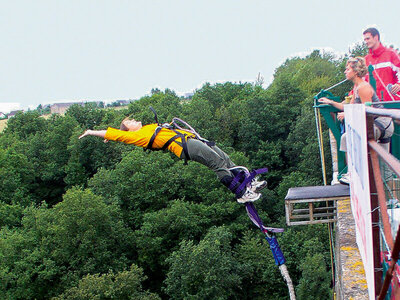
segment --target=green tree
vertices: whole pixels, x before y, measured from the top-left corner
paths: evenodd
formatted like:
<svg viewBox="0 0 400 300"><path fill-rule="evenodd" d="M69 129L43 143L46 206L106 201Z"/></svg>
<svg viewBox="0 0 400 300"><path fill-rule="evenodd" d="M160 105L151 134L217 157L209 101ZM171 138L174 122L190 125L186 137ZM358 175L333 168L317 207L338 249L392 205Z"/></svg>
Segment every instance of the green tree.
<svg viewBox="0 0 400 300"><path fill-rule="evenodd" d="M9 119L7 123L7 126L4 131L5 134L11 134L15 135L20 139L26 139L28 136L33 135L38 132L40 132L46 128L46 123L47 123L45 119L40 117L40 114L36 111L33 111L24 113L19 111L14 117Z"/></svg>
<svg viewBox="0 0 400 300"><path fill-rule="evenodd" d="M326 266L324 258L320 252L312 256L308 255L304 260L301 266L302 270L302 276L299 284L296 290L298 298L301 300L331 299L332 297L332 292L330 286L330 278L329 274L326 270Z"/></svg>
<svg viewBox="0 0 400 300"><path fill-rule="evenodd" d="M289 272L295 285L299 282L301 278L305 275L303 271L306 266L305 261L307 257L313 257L317 254L321 254L324 259L322 269L324 272L323 278L330 278L331 274L329 269L330 267L330 255L328 234L326 225L315 225L311 226L297 226L288 228L283 234L279 236L279 242L286 259L286 264L289 270ZM318 268L315 264L313 267ZM321 273L317 276L322 276Z"/></svg>
<svg viewBox="0 0 400 300"><path fill-rule="evenodd" d="M10 228L18 226L20 226L21 220L23 215L23 211L24 207L22 205L18 204L8 204L1 201L0 202L0 228L6 226Z"/></svg>
<svg viewBox="0 0 400 300"><path fill-rule="evenodd" d="M357 43L353 46L349 48L349 49L350 56L354 56L352 57L358 56L365 57L368 53L368 48L365 43L361 42L363 43Z"/></svg>
<svg viewBox="0 0 400 300"><path fill-rule="evenodd" d="M131 102L128 107L127 115L129 115L138 120L142 121L144 124L155 123L154 114L149 108L151 106L156 110L158 118L159 123L163 123L171 121L173 117L179 116L182 108L179 97L172 91L166 88L165 92L158 92L154 93L150 96L143 97L137 101Z"/></svg>
<svg viewBox="0 0 400 300"><path fill-rule="evenodd" d="M69 159L68 145L72 134L78 124L75 120L69 117L62 117L54 114L47 122L47 127L28 139L28 146L25 152L29 160L33 164L35 171L35 189L33 193L38 202L45 201L52 206L62 200L62 196L65 192L66 185L64 181L65 175L65 166Z"/></svg>
<svg viewBox="0 0 400 300"><path fill-rule="evenodd" d="M85 186L88 180L102 168L107 168L105 169L113 168L121 159L122 154L130 149L132 146L127 145L120 143L111 142L107 143L100 139L92 137L80 140L78 138L83 131L80 127L74 129L74 131L70 138L67 149L69 155L68 160L64 166L65 176L63 179L68 188L76 185Z"/></svg>
<svg viewBox="0 0 400 300"><path fill-rule="evenodd" d="M233 253L230 244L232 240L232 235L224 227L212 228L203 240L197 245L192 241L182 241L179 250L173 253L167 262L171 265L165 281L166 286L165 291L172 299L229 299L235 296L235 290L240 281L240 266L233 258Z"/></svg>
<svg viewBox="0 0 400 300"><path fill-rule="evenodd" d="M34 182L34 167L33 165L26 156L18 151L18 147L20 143L18 143L6 149L0 149L0 202L8 204L19 204L23 206L29 206L32 200L31 193L32 185Z"/></svg>
<svg viewBox="0 0 400 300"><path fill-rule="evenodd" d="M83 105L75 104L69 107L65 115L65 116L70 117L74 119L79 123L82 128L89 129L94 129L97 125L101 124L102 119L105 113L104 109L98 108L96 103L87 103Z"/></svg>
<svg viewBox="0 0 400 300"><path fill-rule="evenodd" d="M100 300L107 300L111 299L120 300L158 300L161 298L157 295L143 290L142 285L142 281L146 279L142 270L135 265L132 265L130 270L123 271L116 273L112 271L105 274L86 275L79 281L78 286L69 289L61 295L52 299L55 300L61 300L65 299L72 300L91 300L95 299Z"/></svg>
<svg viewBox="0 0 400 300"><path fill-rule="evenodd" d="M143 220L143 224L140 229L135 232L135 241L138 254L138 263L145 268L146 273L152 278L151 284L153 287L160 286L165 277L167 270L166 259L170 256L172 252L178 250L180 241L185 240L193 240L198 241L202 239L209 228L213 226L219 226L224 225L232 231L239 230L236 221L242 210L239 212L236 204L232 202L229 203L221 201L210 205L199 204L178 200L170 202L167 208L154 212L145 214Z"/></svg>
<svg viewBox="0 0 400 300"><path fill-rule="evenodd" d="M236 296L240 299L284 299L288 298L287 291L287 287L281 276L279 270L276 265L268 244L266 240L262 238L262 235L259 230L254 230L250 231L246 231L239 243L235 248L235 259L242 265L242 270L240 274L241 278L241 283Z"/></svg>
<svg viewBox="0 0 400 300"><path fill-rule="evenodd" d="M26 209L21 228L11 230L4 228L0 233L1 237L0 250L0 292L10 299L43 299L60 294L67 288L76 284L82 276L89 274L105 273L110 270L121 271L127 266L131 242L131 234L121 221L120 213L117 207L105 204L102 198L94 195L88 190L69 190L64 197L64 201L49 209L45 207Z"/></svg>

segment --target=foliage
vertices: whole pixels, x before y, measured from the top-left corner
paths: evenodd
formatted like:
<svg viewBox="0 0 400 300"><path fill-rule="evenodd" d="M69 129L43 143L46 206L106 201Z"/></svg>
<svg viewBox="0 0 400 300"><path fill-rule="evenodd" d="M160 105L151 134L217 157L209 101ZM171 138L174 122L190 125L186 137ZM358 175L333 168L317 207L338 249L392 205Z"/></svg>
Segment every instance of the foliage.
<svg viewBox="0 0 400 300"><path fill-rule="evenodd" d="M16 136L21 139L24 139L31 135L40 132L45 129L46 125L46 119L40 118L40 114L36 111L28 112L23 114L20 110L14 117L8 120L6 129L4 131L5 133L12 134Z"/></svg>
<svg viewBox="0 0 400 300"><path fill-rule="evenodd" d="M15 148L10 147L10 148L4 150L0 149L0 175L2 179L0 183L0 201L9 204L20 204L25 206L29 204L30 190L30 186L33 182L34 178L33 174L34 170L32 165L24 154L17 152Z"/></svg>
<svg viewBox="0 0 400 300"><path fill-rule="evenodd" d="M129 252L131 242L130 233L125 227L121 220L119 210L114 206L106 205L100 197L94 195L89 191L83 191L72 189L64 197L64 201L50 209L45 207L25 209L22 226L12 230L5 228L0 232L2 237L0 245L0 293L11 299L42 299L57 295L67 287L75 284L84 276L88 274L104 273L110 270L122 271L127 263L126 253Z"/></svg>
<svg viewBox="0 0 400 300"><path fill-rule="evenodd" d="M101 123L102 118L104 115L105 111L97 107L96 103L87 103L83 106L79 105L80 104L75 104L68 108L67 113L66 111L66 116L75 119L83 128L90 129L94 129L94 127Z"/></svg>
<svg viewBox="0 0 400 300"><path fill-rule="evenodd" d="M232 237L230 233L223 227L211 228L208 234L201 240L199 244L195 245L193 241L182 241L180 245L180 249L172 254L167 260L170 266L166 281L166 293L173 299L229 299L234 296L234 292L237 285L240 281L240 266L233 258L233 253L230 244Z"/></svg>
<svg viewBox="0 0 400 300"><path fill-rule="evenodd" d="M102 300L110 299L123 300L156 300L160 299L157 295L143 290L141 285L145 277L142 270L133 264L129 270L116 273L116 274L112 271L102 275L98 274L91 275L87 275L80 280L78 286L71 288L58 297L54 297L53 300L61 300L65 299L74 300L85 300L83 299L91 300L95 299Z"/></svg>
<svg viewBox="0 0 400 300"><path fill-rule="evenodd" d="M328 299L332 298L332 293L330 287L330 280L329 275L326 271L326 267L323 256L323 255L319 253L312 256L307 255L302 265L302 276L299 284L297 290L297 294L299 298L304 300L308 299L312 300L321 299Z"/></svg>
<svg viewBox="0 0 400 300"><path fill-rule="evenodd" d="M237 291L238 299L282 299L287 298L287 286L282 280L281 274L280 274L266 240L261 238L262 236L259 231L246 231L235 250L235 259L241 264L242 270L240 274L242 279L241 280L240 289Z"/></svg>
<svg viewBox="0 0 400 300"><path fill-rule="evenodd" d="M350 55L354 57L359 56L363 57L367 55L368 53L368 48L365 43L358 43L349 49L349 51Z"/></svg>

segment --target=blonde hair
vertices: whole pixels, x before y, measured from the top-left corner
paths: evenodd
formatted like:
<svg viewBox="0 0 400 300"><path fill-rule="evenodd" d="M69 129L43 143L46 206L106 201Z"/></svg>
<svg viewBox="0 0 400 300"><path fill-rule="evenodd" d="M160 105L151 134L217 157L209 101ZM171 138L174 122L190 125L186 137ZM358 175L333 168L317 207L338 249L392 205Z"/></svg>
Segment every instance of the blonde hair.
<svg viewBox="0 0 400 300"><path fill-rule="evenodd" d="M354 58L350 58L347 62L347 65L351 65L350 66L354 72L355 72L356 76L361 78L365 76L366 75L368 70L366 64L365 59L362 57L352 57Z"/></svg>

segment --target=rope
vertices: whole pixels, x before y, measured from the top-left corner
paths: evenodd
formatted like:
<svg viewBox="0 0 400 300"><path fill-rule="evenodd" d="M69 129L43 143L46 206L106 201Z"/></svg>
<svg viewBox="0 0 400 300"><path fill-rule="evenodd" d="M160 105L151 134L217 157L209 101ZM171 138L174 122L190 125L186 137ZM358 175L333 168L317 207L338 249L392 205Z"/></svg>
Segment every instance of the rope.
<svg viewBox="0 0 400 300"><path fill-rule="evenodd" d="M326 175L324 165L325 167L324 153L322 143L322 135L320 118L319 109L317 114L316 99L314 99L314 110L316 123L317 133L319 148L320 153L322 170L323 180L326 186Z"/></svg>
<svg viewBox="0 0 400 300"><path fill-rule="evenodd" d="M320 135L321 139L320 148L321 146L321 157L322 161L320 162L322 163L323 175L324 185L327 185L326 167L325 162L325 158L323 142L322 127L321 121L321 117L320 110L318 110L318 118Z"/></svg>
<svg viewBox="0 0 400 300"><path fill-rule="evenodd" d="M328 226L328 230L330 249L330 253L332 272L332 281L334 284L335 287L336 285L335 277L336 273L336 264L334 263L335 259L335 254L333 250L334 246L333 239L333 228L332 223L328 223L327 226ZM334 299L336 299L336 294L334 294Z"/></svg>
<svg viewBox="0 0 400 300"><path fill-rule="evenodd" d="M326 167L325 162L325 158L323 142L322 127L321 117L320 110L317 111L316 104L316 99L314 99L314 106L316 121L319 148L321 160L321 164L323 177L323 180L325 187L327 184ZM335 279L336 267L334 263L333 238L332 239L333 234L333 230L331 224L327 224L328 228L328 232L330 249L330 255L332 271L332 282L335 282ZM334 88L334 87L339 85L346 81L348 79L346 79L331 87L326 90L328 90ZM334 295L334 299L336 299L336 295Z"/></svg>
<svg viewBox="0 0 400 300"><path fill-rule="evenodd" d="M279 267L281 274L286 282L289 290L290 300L295 300L295 293L292 281L287 269L286 265L284 264L282 265L279 266Z"/></svg>
<svg viewBox="0 0 400 300"><path fill-rule="evenodd" d="M175 125L177 129L186 131L192 133L200 140L204 140L195 130L195 129L191 127L188 123L179 118L175 117L174 116L171 123ZM185 126L186 126L186 128L182 127L177 123L179 122Z"/></svg>

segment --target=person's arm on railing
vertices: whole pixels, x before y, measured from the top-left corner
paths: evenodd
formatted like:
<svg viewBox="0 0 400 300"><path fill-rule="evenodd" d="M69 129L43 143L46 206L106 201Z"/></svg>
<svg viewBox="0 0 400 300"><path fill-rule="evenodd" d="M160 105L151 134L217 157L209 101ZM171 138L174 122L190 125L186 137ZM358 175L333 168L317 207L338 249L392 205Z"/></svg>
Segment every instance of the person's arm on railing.
<svg viewBox="0 0 400 300"><path fill-rule="evenodd" d="M321 97L323 98L318 99L319 102L323 104L327 104L332 106L342 111L344 110L344 104L339 102L334 101L325 97Z"/></svg>

